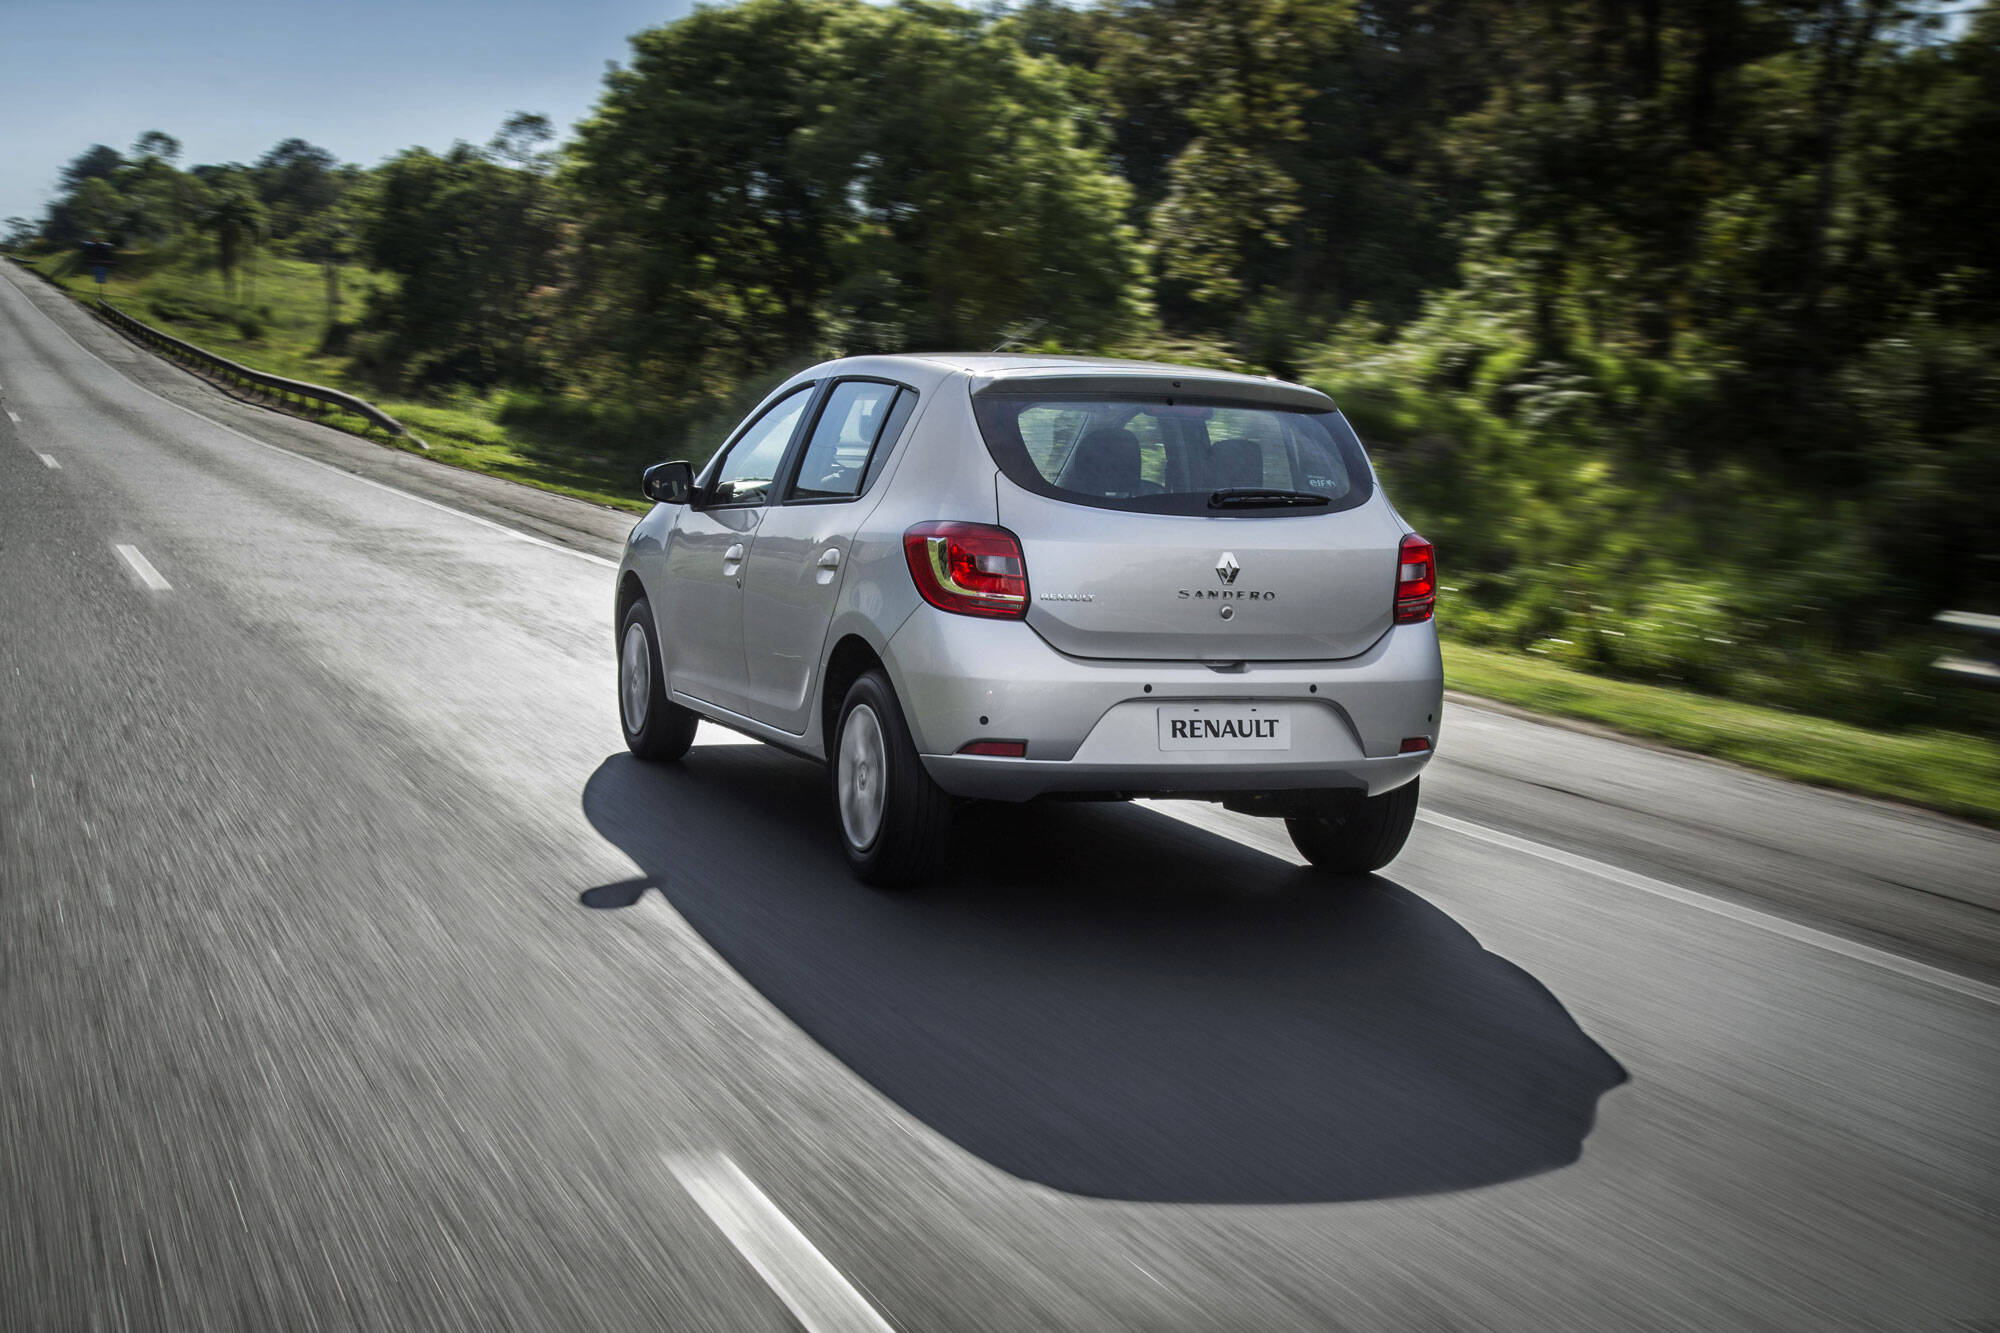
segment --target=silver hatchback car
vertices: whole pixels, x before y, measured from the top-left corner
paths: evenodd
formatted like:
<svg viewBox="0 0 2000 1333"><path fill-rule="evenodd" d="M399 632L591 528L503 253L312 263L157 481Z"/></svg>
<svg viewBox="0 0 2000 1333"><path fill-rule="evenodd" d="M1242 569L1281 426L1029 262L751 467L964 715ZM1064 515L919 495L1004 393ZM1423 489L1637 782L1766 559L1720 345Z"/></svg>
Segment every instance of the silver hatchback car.
<svg viewBox="0 0 2000 1333"><path fill-rule="evenodd" d="M936 354L853 358L821 364L786 381L743 422L699 474L678 461L647 470L644 493L658 503L629 535L616 590L620 709L627 746L642 759L679 759L703 718L828 764L838 827L853 870L872 884L910 884L941 864L954 806L966 799L1180 797L1281 818L1311 864L1339 875L1375 871L1399 853L1417 812L1418 776L1438 742L1442 690L1433 548L1391 508L1352 428L1323 393L1275 380L1156 364L1063 357Z"/></svg>

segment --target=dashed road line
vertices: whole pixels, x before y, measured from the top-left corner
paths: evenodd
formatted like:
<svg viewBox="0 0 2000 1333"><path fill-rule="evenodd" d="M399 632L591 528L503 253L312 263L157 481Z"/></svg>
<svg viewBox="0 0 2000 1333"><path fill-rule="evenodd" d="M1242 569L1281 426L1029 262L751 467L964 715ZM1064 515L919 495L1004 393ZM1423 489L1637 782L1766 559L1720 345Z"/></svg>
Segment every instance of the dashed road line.
<svg viewBox="0 0 2000 1333"><path fill-rule="evenodd" d="M9 408L6 414L11 422L16 425L22 424L22 418L16 413Z"/></svg>
<svg viewBox="0 0 2000 1333"><path fill-rule="evenodd" d="M51 455L43 453L38 455L40 459L48 469L55 470L61 470L61 462Z"/></svg>
<svg viewBox="0 0 2000 1333"><path fill-rule="evenodd" d="M171 585L136 547L119 543L115 548L137 576L151 591L171 591Z"/></svg>
<svg viewBox="0 0 2000 1333"><path fill-rule="evenodd" d="M890 1325L728 1155L713 1153L700 1156L670 1156L666 1161L687 1192L782 1301L807 1333L893 1333Z"/></svg>

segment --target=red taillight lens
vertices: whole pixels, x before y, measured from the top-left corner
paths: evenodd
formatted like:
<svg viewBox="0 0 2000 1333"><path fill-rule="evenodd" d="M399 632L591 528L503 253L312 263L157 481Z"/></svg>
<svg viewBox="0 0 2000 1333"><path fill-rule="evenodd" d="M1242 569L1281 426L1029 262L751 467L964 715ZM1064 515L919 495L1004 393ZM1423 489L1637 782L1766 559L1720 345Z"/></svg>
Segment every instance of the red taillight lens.
<svg viewBox="0 0 2000 1333"><path fill-rule="evenodd" d="M903 537L907 562L918 591L929 604L951 613L1000 618L1024 618L1029 604L1025 564L1018 540L1011 532L995 526L956 522L928 522L909 528Z"/></svg>
<svg viewBox="0 0 2000 1333"><path fill-rule="evenodd" d="M1394 619L1396 623L1414 623L1430 620L1434 615L1436 587L1436 569L1433 545L1414 532L1403 537L1400 549L1395 596Z"/></svg>
<svg viewBox="0 0 2000 1333"><path fill-rule="evenodd" d="M1431 743L1428 737L1419 736L1402 739L1399 748L1399 754L1425 753L1431 750Z"/></svg>

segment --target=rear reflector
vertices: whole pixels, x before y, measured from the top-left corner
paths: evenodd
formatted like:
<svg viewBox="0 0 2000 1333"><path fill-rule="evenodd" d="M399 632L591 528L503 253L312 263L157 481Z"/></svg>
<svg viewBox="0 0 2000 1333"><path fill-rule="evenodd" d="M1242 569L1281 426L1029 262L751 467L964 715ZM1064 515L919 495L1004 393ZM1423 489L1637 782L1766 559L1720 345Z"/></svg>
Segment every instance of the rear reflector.
<svg viewBox="0 0 2000 1333"><path fill-rule="evenodd" d="M981 740L967 743L957 753L964 754L1003 757L1024 757L1026 745L1025 740Z"/></svg>
<svg viewBox="0 0 2000 1333"><path fill-rule="evenodd" d="M1434 549L1431 543L1415 533L1404 535L1401 543L1394 604L1394 619L1396 623L1417 623L1431 619L1434 613L1436 586L1436 570Z"/></svg>
<svg viewBox="0 0 2000 1333"><path fill-rule="evenodd" d="M1404 754L1428 752L1431 748L1431 742L1428 737L1420 736L1402 739L1399 748L1399 753Z"/></svg>

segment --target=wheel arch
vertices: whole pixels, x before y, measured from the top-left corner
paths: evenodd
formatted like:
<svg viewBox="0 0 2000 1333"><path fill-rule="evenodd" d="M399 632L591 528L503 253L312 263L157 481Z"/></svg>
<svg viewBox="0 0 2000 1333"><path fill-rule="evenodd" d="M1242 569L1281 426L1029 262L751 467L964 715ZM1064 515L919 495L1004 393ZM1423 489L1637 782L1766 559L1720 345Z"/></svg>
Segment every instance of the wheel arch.
<svg viewBox="0 0 2000 1333"><path fill-rule="evenodd" d="M871 669L886 668L874 647L858 634L849 633L836 642L821 673L821 694L819 712L821 727L821 749L830 759L841 704L854 681Z"/></svg>
<svg viewBox="0 0 2000 1333"><path fill-rule="evenodd" d="M621 575L617 588L613 622L614 644L618 641L627 614L632 605L646 595L644 586L635 570L626 569Z"/></svg>

